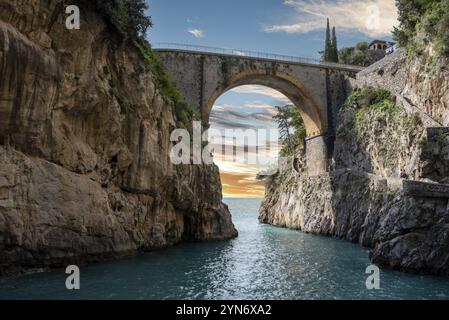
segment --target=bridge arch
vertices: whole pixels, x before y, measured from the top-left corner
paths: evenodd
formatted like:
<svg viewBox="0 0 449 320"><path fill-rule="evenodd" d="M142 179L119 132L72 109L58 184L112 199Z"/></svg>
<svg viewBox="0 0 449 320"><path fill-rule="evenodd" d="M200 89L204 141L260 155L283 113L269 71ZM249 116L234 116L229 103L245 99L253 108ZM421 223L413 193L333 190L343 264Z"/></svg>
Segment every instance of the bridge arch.
<svg viewBox="0 0 449 320"><path fill-rule="evenodd" d="M247 85L262 85L278 91L283 94L297 107L304 121L307 133L307 137L312 137L324 135L327 129L326 119L323 117L320 106L312 94L309 92L301 81L285 73L277 72L272 74L259 70L245 70L227 79L223 83L219 84L207 99L202 112L202 119L204 123L208 124L210 115L213 107L218 98L228 91L240 86Z"/></svg>
<svg viewBox="0 0 449 320"><path fill-rule="evenodd" d="M212 108L219 97L226 92L236 87L244 85L262 85L283 93L291 102L297 106L305 124L307 133L306 146L307 168L309 176L316 176L326 172L333 147L335 137L336 117L339 108L347 98L348 77L352 77L363 68L332 63L325 63L308 59L276 55L268 55L257 53L204 47L200 48L180 47L175 44L174 48L167 47L157 49L158 54L171 76L176 86L182 94L184 101L200 113L204 124L208 124Z"/></svg>

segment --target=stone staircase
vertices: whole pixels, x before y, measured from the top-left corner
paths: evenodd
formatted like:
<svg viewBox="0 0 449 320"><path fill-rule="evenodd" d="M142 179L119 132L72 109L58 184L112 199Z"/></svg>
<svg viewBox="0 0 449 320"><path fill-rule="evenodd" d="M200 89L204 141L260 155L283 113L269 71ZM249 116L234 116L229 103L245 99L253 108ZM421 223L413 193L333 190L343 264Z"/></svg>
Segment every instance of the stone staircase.
<svg viewBox="0 0 449 320"><path fill-rule="evenodd" d="M436 136L445 133L449 133L449 128L444 126L425 112L425 108L414 104L403 89L406 87L407 72L406 65L408 60L404 49L401 49L396 52L373 64L357 74L356 81L352 84L359 87L364 86L385 87L395 96L397 104L401 106L404 111L409 114L419 114L422 122L422 126L425 128L419 140L430 144ZM410 160L405 168L407 172L411 173L419 169L422 164L422 149L420 144L417 144L411 154ZM421 177L426 179L426 176Z"/></svg>
<svg viewBox="0 0 449 320"><path fill-rule="evenodd" d="M347 168L335 170L329 173L329 177L337 177L349 172L352 176L356 176L368 178L371 182L373 189L380 192L387 190L394 192L401 191L405 196L431 198L440 198L449 199L449 185L447 184L435 183L397 178L390 178L386 179L380 176L352 169Z"/></svg>
<svg viewBox="0 0 449 320"><path fill-rule="evenodd" d="M425 108L421 108L413 104L404 92L406 76L405 71L403 67L407 60L406 54L405 50L401 49L396 52L373 64L357 74L355 85L360 86L377 86L387 88L396 98L397 105L402 105L404 111L411 114L415 113L419 114L425 127L440 127L441 123L438 122L425 112L424 113Z"/></svg>

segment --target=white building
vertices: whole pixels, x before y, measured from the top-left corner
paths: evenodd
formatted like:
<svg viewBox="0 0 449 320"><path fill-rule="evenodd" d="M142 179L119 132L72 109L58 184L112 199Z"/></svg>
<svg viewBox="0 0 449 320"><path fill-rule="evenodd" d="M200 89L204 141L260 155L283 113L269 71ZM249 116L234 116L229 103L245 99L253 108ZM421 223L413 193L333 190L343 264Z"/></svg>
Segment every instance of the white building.
<svg viewBox="0 0 449 320"><path fill-rule="evenodd" d="M394 42L389 42L382 40L373 40L369 45L369 50L378 51L376 50L383 51L387 54L389 54L395 51L396 50Z"/></svg>

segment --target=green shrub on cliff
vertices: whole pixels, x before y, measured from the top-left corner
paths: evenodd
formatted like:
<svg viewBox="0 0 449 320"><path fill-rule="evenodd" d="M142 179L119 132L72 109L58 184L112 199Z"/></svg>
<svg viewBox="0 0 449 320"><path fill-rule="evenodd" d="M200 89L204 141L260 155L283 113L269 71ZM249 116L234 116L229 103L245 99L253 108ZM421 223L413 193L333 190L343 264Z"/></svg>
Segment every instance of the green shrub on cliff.
<svg viewBox="0 0 449 320"><path fill-rule="evenodd" d="M189 105L182 101L182 96L172 82L169 75L160 59L155 55L150 46L145 40L137 40L137 39L132 42L138 50L143 58L147 69L151 71L155 79L156 86L165 101L173 106L173 110L178 121L182 123L190 130L192 129L192 121L200 119L199 115L195 113Z"/></svg>
<svg viewBox="0 0 449 320"><path fill-rule="evenodd" d="M449 38L447 34L449 31L449 0L396 0L399 13L398 19L400 23L399 27L394 29L394 36L401 46L406 47L410 58L420 54L422 49L430 42L433 44L434 53L436 58L449 57Z"/></svg>
<svg viewBox="0 0 449 320"><path fill-rule="evenodd" d="M358 108L366 108L386 102L390 102L394 103L394 98L391 93L391 92L386 89L382 88L376 88L369 86L361 88L355 88L344 104L344 108L352 107L354 105Z"/></svg>
<svg viewBox="0 0 449 320"><path fill-rule="evenodd" d="M367 42L360 42L354 47L349 47L341 49L338 54L340 62L345 64L362 66L366 67L378 61L385 56L376 51L370 50Z"/></svg>
<svg viewBox="0 0 449 320"><path fill-rule="evenodd" d="M145 39L148 28L152 27L151 17L147 16L146 13L148 6L145 0L78 0L77 3L84 7L90 8L100 14L124 41L128 42L135 46L141 55L147 69L153 74L156 87L165 101L173 106L173 111L178 121L185 125L187 129L192 130L192 120L200 119L190 106L183 102L181 95L172 82L169 75L161 61L153 52L150 45ZM123 97L117 86L112 83L111 90L121 106L125 105Z"/></svg>
<svg viewBox="0 0 449 320"><path fill-rule="evenodd" d="M399 112L399 108L395 105L395 100L391 93L387 90L382 88L365 87L360 89L356 88L348 98L345 104L344 108L353 107L356 109L355 116L355 122L356 128L360 129L365 127L365 123L368 119L372 120L375 114L381 117L394 116Z"/></svg>
<svg viewBox="0 0 449 320"><path fill-rule="evenodd" d="M148 6L145 0L77 0L81 5L90 6L97 12L125 39L141 38L145 37L147 30L153 25L150 17L145 14Z"/></svg>
<svg viewBox="0 0 449 320"><path fill-rule="evenodd" d="M387 90L383 88L364 87L354 89L352 93L348 98L341 112L345 112L345 109L352 108L354 111L354 120L353 124L356 129L363 130L377 121L386 121L400 129L404 134L422 125L422 121L421 116L417 113L408 114L402 111L396 104L395 97Z"/></svg>
<svg viewBox="0 0 449 320"><path fill-rule="evenodd" d="M303 148L305 144L306 130L304 122L296 106L287 105L283 107L276 107L277 113L273 118L276 122L278 124L282 146L280 153L281 156L286 156L291 155L299 148Z"/></svg>
<svg viewBox="0 0 449 320"><path fill-rule="evenodd" d="M392 172L397 169L397 165L401 155L401 148L406 152L410 152L412 147L405 147L404 142L411 146L418 142L423 132L422 121L419 113L408 113L399 107L395 102L395 98L389 91L382 88L364 87L365 88L355 89L340 112L340 123L337 133L337 139L340 146L355 144L360 156L370 159L376 159L375 163L370 163L382 171L388 170Z"/></svg>

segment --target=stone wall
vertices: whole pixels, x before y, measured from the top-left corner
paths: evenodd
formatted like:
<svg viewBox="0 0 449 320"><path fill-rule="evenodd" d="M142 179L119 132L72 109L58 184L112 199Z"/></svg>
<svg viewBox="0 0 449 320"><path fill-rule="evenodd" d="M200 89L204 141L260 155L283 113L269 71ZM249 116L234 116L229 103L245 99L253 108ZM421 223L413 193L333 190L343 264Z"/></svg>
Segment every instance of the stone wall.
<svg viewBox="0 0 449 320"><path fill-rule="evenodd" d="M307 173L310 177L316 176L322 174L328 170L328 156L327 151L326 136L317 136L319 137L310 138L306 140L306 161L308 170Z"/></svg>

